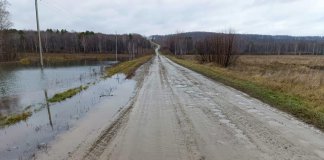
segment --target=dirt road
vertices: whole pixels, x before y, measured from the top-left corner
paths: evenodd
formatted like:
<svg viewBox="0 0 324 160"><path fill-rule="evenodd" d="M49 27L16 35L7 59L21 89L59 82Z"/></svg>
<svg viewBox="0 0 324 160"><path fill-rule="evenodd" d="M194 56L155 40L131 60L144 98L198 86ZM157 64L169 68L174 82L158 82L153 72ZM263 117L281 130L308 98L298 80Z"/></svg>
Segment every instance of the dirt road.
<svg viewBox="0 0 324 160"><path fill-rule="evenodd" d="M203 76L178 65L172 62L163 56L157 54L141 87L131 109L102 134L98 140L91 146L88 152L82 155L78 154L73 155L71 159L132 160L231 160L251 160L258 159L262 160L273 159L282 160L286 159L307 160L315 160L324 159L324 134L317 130L255 99L250 97L243 93L213 81Z"/></svg>

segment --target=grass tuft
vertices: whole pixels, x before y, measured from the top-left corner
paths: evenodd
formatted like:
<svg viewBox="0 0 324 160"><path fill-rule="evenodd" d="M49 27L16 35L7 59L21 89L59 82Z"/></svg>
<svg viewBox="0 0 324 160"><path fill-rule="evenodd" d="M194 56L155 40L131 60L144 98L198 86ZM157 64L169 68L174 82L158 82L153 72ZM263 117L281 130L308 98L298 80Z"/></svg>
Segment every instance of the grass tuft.
<svg viewBox="0 0 324 160"><path fill-rule="evenodd" d="M26 121L32 114L32 112L22 112L24 113L10 115L8 116L4 116L0 115L0 127L3 127L7 125L11 125L17 123L21 121Z"/></svg>
<svg viewBox="0 0 324 160"><path fill-rule="evenodd" d="M28 65L31 64L31 60L28 58L22 58L21 60L20 58L20 62L19 60L20 64L24 65Z"/></svg>
<svg viewBox="0 0 324 160"><path fill-rule="evenodd" d="M106 73L106 77L110 77L118 73L124 73L126 76L126 78L131 78L134 74L137 69L138 68L145 63L152 59L153 55L148 55L130 61L122 62L112 67L108 68L107 67Z"/></svg>
<svg viewBox="0 0 324 160"><path fill-rule="evenodd" d="M88 89L88 86L81 86L76 88L70 89L61 93L59 93L55 94L52 98L48 99L48 102L54 103L63 101L69 98L70 98L84 90Z"/></svg>

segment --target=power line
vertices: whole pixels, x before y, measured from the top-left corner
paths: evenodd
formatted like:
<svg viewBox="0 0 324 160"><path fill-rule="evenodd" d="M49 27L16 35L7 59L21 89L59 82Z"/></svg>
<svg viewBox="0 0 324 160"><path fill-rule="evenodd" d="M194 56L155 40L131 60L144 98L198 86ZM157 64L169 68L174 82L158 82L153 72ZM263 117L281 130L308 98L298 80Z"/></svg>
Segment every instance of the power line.
<svg viewBox="0 0 324 160"><path fill-rule="evenodd" d="M64 24L69 24L70 22L75 20L75 18L72 18L72 16L64 14L62 11L63 10L60 10L51 6L48 4L44 3L40 3L40 4L42 7L47 9L47 11L51 11L51 13L59 14L60 15L65 18L61 18L60 21L62 21L67 22Z"/></svg>
<svg viewBox="0 0 324 160"><path fill-rule="evenodd" d="M57 13L63 16L62 20L67 21L65 22L70 23L76 20L78 20L82 22L83 23L87 23L88 26L89 24L89 22L81 17L76 15L73 13L69 11L57 3L53 3L53 1L49 2L50 1L41 1L41 3L40 4L52 11L52 12ZM94 26L90 25L90 28L94 29ZM83 28L82 30L88 30L84 28ZM70 20L65 20L68 19Z"/></svg>
<svg viewBox="0 0 324 160"><path fill-rule="evenodd" d="M62 7L56 3L56 4L52 2L53 3L51 3L47 1L41 1L41 4L46 6L50 8L51 9L56 9L56 10L61 12L58 12L62 14L63 12L65 13L64 16L68 15L74 18L72 19L75 19L76 18L82 21L83 19L80 17L74 14L66 9Z"/></svg>

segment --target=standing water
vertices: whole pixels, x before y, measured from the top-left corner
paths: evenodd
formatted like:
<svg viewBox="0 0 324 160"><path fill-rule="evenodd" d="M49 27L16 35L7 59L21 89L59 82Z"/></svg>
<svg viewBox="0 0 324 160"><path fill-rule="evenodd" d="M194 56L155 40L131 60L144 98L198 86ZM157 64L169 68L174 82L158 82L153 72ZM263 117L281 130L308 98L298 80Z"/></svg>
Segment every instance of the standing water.
<svg viewBox="0 0 324 160"><path fill-rule="evenodd" d="M131 80L126 80L124 75L116 75L112 78L104 79L102 77L105 68L110 66L113 62L88 62L86 63L72 64L46 68L43 70L33 67L11 66L0 66L0 115L4 116L22 113L27 110L32 112L32 115L25 121L18 122L11 125L0 128L0 159L8 160L13 159L32 159L36 151L47 149L47 144L51 141L58 135L68 130L75 125L77 121L86 115L86 113L95 108L102 102L108 99L113 105L104 105L111 108L111 112L117 112L120 107L124 106L133 95L135 87L135 81ZM57 93L80 86L89 86L89 88L70 98L58 103L47 103L47 99L53 96ZM114 93L120 93L124 97L122 101L114 102Z"/></svg>

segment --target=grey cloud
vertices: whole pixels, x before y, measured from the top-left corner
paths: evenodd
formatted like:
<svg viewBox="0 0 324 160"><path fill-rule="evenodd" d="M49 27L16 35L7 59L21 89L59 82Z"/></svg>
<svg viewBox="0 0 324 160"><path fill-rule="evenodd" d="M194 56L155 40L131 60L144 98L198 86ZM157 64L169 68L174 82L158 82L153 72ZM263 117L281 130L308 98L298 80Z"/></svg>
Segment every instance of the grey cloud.
<svg viewBox="0 0 324 160"><path fill-rule="evenodd" d="M270 4L283 3L289 3L301 1L303 0L254 0L254 3L252 4L259 5L266 5Z"/></svg>
<svg viewBox="0 0 324 160"><path fill-rule="evenodd" d="M321 28L324 24L322 20L322 15L324 15L324 1L320 0L185 0L108 0L68 0L40 0L41 24L41 28L64 28L77 31L92 30L97 32L112 33L116 31L120 33L127 33L134 32L147 35L173 33L177 30L186 31L221 31L229 27L234 28L237 32L242 33L275 34L308 35L320 35L324 33ZM34 3L29 0L10 0L11 5L10 10L15 28L22 29L35 29L35 23Z"/></svg>

